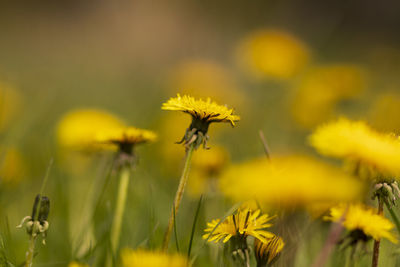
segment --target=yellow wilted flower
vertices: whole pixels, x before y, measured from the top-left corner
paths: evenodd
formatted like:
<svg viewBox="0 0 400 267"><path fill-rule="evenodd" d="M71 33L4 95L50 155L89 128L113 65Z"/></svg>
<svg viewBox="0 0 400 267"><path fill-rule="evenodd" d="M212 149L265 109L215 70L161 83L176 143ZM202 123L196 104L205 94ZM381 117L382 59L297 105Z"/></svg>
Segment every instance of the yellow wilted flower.
<svg viewBox="0 0 400 267"><path fill-rule="evenodd" d="M205 146L208 139L207 133L210 123L215 122L227 122L234 126L235 126L235 122L239 121L240 117L233 114L233 109L230 109L225 106L220 105L213 101L209 98L205 101L201 99L196 99L185 94L182 98L179 94L174 98L170 98L167 102L163 103L162 108L163 110L180 111L190 114L192 117L192 122L185 135L182 140L186 144L191 144L195 142L196 148L202 144Z"/></svg>
<svg viewBox="0 0 400 267"><path fill-rule="evenodd" d="M117 128L124 127L124 123L117 117L105 111L97 109L76 109L65 114L60 120L57 126L57 140L60 146L75 150L90 150L96 148L98 144L96 141L96 137L99 132Z"/></svg>
<svg viewBox="0 0 400 267"><path fill-rule="evenodd" d="M19 91L7 84L0 83L0 131L4 130L16 116L22 105L22 96Z"/></svg>
<svg viewBox="0 0 400 267"><path fill-rule="evenodd" d="M90 265L81 263L74 261L72 262L70 262L68 266L69 267L90 267L88 266Z"/></svg>
<svg viewBox="0 0 400 267"><path fill-rule="evenodd" d="M283 249L285 245L285 244L282 238L278 236L274 235L273 236L273 237L267 239L265 243L257 239L255 240L254 245L254 251L257 262L257 266L261 267L266 266L275 260L276 260L280 253Z"/></svg>
<svg viewBox="0 0 400 267"><path fill-rule="evenodd" d="M271 162L265 159L260 159L233 166L226 171L219 180L219 185L220 189L223 193L237 201L255 199L261 203L274 206L283 207L301 207L315 202L346 201L357 199L363 192L363 187L361 182L338 169L324 163L319 162L310 158L301 156L273 158Z"/></svg>
<svg viewBox="0 0 400 267"><path fill-rule="evenodd" d="M309 51L304 43L289 33L277 30L259 30L248 35L244 40L240 42L236 52L237 59L242 68L251 74L256 77L264 77L276 79L287 79L291 78L302 70L309 60Z"/></svg>
<svg viewBox="0 0 400 267"><path fill-rule="evenodd" d="M332 64L319 66L312 68L302 77L296 86L294 94L292 98L291 109L292 115L295 120L301 127L310 128L324 121L333 117L336 105L340 101L351 99L356 97L365 89L366 85L364 70L359 66L348 64Z"/></svg>
<svg viewBox="0 0 400 267"><path fill-rule="evenodd" d="M236 237L241 240L245 240L247 236L252 236L264 242L269 238L273 237L273 234L264 230L272 226L272 225L269 221L275 217L269 217L266 213L260 216L261 212L260 210L252 210L248 208L239 208L235 214L228 216L221 224L219 219L215 219L208 223L207 222L207 227L204 231L207 233L203 235L203 238L210 242L217 242L221 240L225 243L229 241L232 237Z"/></svg>
<svg viewBox="0 0 400 267"><path fill-rule="evenodd" d="M167 254L162 252L141 250L124 249L121 254L122 264L123 267L162 267L160 266L167 267L185 267L189 266L188 260L184 256L177 254Z"/></svg>
<svg viewBox="0 0 400 267"><path fill-rule="evenodd" d="M175 94L178 87L181 93L199 97L204 97L208 96L218 101L226 100L236 105L242 103L245 97L238 89L234 76L228 69L216 62L210 60L196 59L183 61L172 70L170 77L170 86Z"/></svg>
<svg viewBox="0 0 400 267"><path fill-rule="evenodd" d="M395 227L390 221L381 215L377 214L377 209L360 204L352 204L348 205L342 204L337 206L330 209L330 214L323 219L336 222L339 222L344 215L344 220L342 223L344 227L351 231L355 231L359 230L363 232L366 236L370 236L376 240L383 238L387 239L393 243L397 243L397 238L389 231Z"/></svg>
<svg viewBox="0 0 400 267"><path fill-rule="evenodd" d="M372 129L364 121L351 121L342 117L340 120L325 124L317 128L315 132L309 138L311 145L320 153L324 155L340 158L362 163L384 174L392 175L396 175L400 174L400 141L395 135L379 133Z"/></svg>

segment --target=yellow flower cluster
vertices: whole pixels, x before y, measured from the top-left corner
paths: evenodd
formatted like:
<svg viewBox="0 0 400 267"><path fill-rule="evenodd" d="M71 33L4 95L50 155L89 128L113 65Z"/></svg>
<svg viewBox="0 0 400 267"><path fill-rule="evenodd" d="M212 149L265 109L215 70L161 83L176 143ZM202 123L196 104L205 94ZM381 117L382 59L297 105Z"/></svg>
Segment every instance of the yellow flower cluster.
<svg viewBox="0 0 400 267"><path fill-rule="evenodd" d="M90 267L88 266L90 265L81 263L74 261L72 262L70 262L68 266L69 267Z"/></svg>
<svg viewBox="0 0 400 267"><path fill-rule="evenodd" d="M250 34L239 44L236 55L237 55L238 62L242 68L251 74L256 77L264 77L283 80L291 78L302 70L309 60L309 51L305 44L290 34L286 32L275 30L260 30Z"/></svg>
<svg viewBox="0 0 400 267"><path fill-rule="evenodd" d="M229 122L233 127L235 124L235 122L239 121L240 117L233 114L233 109L230 109L225 106L220 105L213 101L209 98L205 101L201 99L196 99L190 96L186 95L182 97L178 94L176 98L171 98L165 103L163 103L162 108L163 110L180 111L190 114L193 118L201 120L208 123L215 122Z"/></svg>
<svg viewBox="0 0 400 267"><path fill-rule="evenodd" d="M400 175L400 140L392 134L384 134L377 132L372 129L363 121L351 121L343 118L336 121L320 126L309 138L311 145L321 154L328 156L350 160L364 164L385 174L392 175Z"/></svg>
<svg viewBox="0 0 400 267"><path fill-rule="evenodd" d="M273 158L271 162L264 159L260 159L233 166L224 173L219 181L220 190L228 196L237 201L255 199L261 203L283 208L290 207L299 207L318 202L345 201L353 200L359 198L363 192L363 187L361 182L338 169L307 157L299 156Z"/></svg>
<svg viewBox="0 0 400 267"><path fill-rule="evenodd" d="M389 231L395 227L389 220L378 214L376 209L360 204L353 204L349 205L341 204L341 205L334 207L330 209L330 214L324 217L325 221L326 220L337 222L340 221L342 217L344 217L343 226L350 230L361 230L365 235L370 236L376 240L383 238L385 238L394 243L397 243L397 238Z"/></svg>
<svg viewBox="0 0 400 267"><path fill-rule="evenodd" d="M122 264L123 267L161 267L159 266L168 267L188 267L188 260L184 256L177 254L167 254L162 252L141 250L124 249L121 254Z"/></svg>
<svg viewBox="0 0 400 267"><path fill-rule="evenodd" d="M206 234L203 235L203 239L207 239L210 243L211 241L217 242L221 240L225 243L230 240L231 237L238 236L252 236L258 239L263 242L266 242L266 240L273 237L273 234L264 230L273 225L268 222L275 217L270 217L266 214L260 215L261 211L257 210L253 211L247 208L243 209L239 209L235 214L229 216L222 222L218 219L213 220L207 224L207 228L205 230Z"/></svg>

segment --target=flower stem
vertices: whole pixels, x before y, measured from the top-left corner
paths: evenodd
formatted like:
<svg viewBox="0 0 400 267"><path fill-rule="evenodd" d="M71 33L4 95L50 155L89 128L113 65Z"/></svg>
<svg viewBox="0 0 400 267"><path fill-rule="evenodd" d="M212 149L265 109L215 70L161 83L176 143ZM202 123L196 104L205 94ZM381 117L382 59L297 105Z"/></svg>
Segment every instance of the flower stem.
<svg viewBox="0 0 400 267"><path fill-rule="evenodd" d="M387 209L389 212L399 233L400 233L400 222L396 214L390 205L387 199L384 199L384 204L386 205Z"/></svg>
<svg viewBox="0 0 400 267"><path fill-rule="evenodd" d="M379 255L380 243L380 239L374 241L373 256L372 263L372 267L377 267L378 265ZM377 197L378 199L378 214L382 215L383 213L383 203L382 198L379 194Z"/></svg>
<svg viewBox="0 0 400 267"><path fill-rule="evenodd" d="M31 267L33 263L33 259L34 255L35 245L36 237L35 237L31 235L30 238L29 245L28 249L26 253L26 258L25 267Z"/></svg>
<svg viewBox="0 0 400 267"><path fill-rule="evenodd" d="M194 150L194 143L192 143L188 148L186 151L186 155L184 167L179 183L177 191L175 196L174 203L169 220L168 227L165 233L163 243L162 250L165 251L169 248L168 247L174 223L175 223L174 218L174 214L177 215L180 203L184 192L185 186L187 182L190 169L190 166L192 154Z"/></svg>
<svg viewBox="0 0 400 267"><path fill-rule="evenodd" d="M110 235L111 247L113 255L114 257L116 255L118 248L120 236L122 222L127 196L129 182L130 176L130 167L123 167L120 171L120 177L118 191L117 195L117 199L114 216L112 224L111 233ZM112 258L109 257L107 260L107 265L111 267Z"/></svg>

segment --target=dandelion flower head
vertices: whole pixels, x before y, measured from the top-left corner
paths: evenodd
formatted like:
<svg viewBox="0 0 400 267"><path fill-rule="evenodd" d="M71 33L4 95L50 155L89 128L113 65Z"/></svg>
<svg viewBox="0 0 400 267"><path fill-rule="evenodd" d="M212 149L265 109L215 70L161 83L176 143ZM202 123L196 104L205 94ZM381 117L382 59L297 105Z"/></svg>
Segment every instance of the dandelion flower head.
<svg viewBox="0 0 400 267"><path fill-rule="evenodd" d="M351 231L357 230L361 230L365 235L370 236L376 240L383 238L387 239L393 243L398 243L396 238L391 231L394 227L393 223L381 215L377 214L377 209L360 204L349 204L351 205L342 204L337 206L330 209L330 214L324 217L325 220L336 222L340 221L343 216L344 216L343 226Z"/></svg>
<svg viewBox="0 0 400 267"><path fill-rule="evenodd" d="M211 242L217 242L221 240L225 243L229 241L232 237L239 236L245 237L252 236L264 242L269 238L273 237L273 234L264 229L268 228L272 226L272 224L268 222L275 217L270 217L266 214L260 215L261 213L260 209L254 210L247 208L239 208L236 213L229 216L221 223L219 219L215 219L208 223L203 238Z"/></svg>
<svg viewBox="0 0 400 267"><path fill-rule="evenodd" d="M272 237L267 239L265 243L257 239L255 240L254 245L254 250L257 261L257 263L261 266L265 266L263 265L269 264L274 260L276 260L280 253L283 249L285 245L285 244L282 238L278 236L274 235Z"/></svg>
<svg viewBox="0 0 400 267"><path fill-rule="evenodd" d="M159 266L168 267L188 267L188 260L184 256L177 254L167 254L162 252L141 250L124 249L121 253L122 265L124 267L161 267Z"/></svg>
<svg viewBox="0 0 400 267"><path fill-rule="evenodd" d="M290 79L301 71L308 62L310 57L309 49L307 47L303 42L287 32L276 30L260 30L250 34L242 41L240 43L236 52L238 62L242 68L254 76L259 78L264 77L282 80Z"/></svg>
<svg viewBox="0 0 400 267"><path fill-rule="evenodd" d="M254 199L267 206L273 206L279 208L303 207L312 203L318 202L347 201L357 199L362 196L363 190L362 183L355 178L334 167L305 156L287 156L272 158L271 162L266 159L257 159L240 164L231 166L222 176L218 181L220 190L227 196L236 201L240 201Z"/></svg>
<svg viewBox="0 0 400 267"><path fill-rule="evenodd" d="M56 132L57 136L57 140L60 146L74 150L94 150L99 148L99 145L96 139L97 134L102 131L105 131L109 129L124 127L124 123L114 115L103 110L95 109L76 109L65 114L60 120L57 126Z"/></svg>
<svg viewBox="0 0 400 267"><path fill-rule="evenodd" d="M70 262L68 266L69 267L90 267L88 266L90 265L81 263L74 261L72 262Z"/></svg>
<svg viewBox="0 0 400 267"><path fill-rule="evenodd" d="M316 129L309 139L310 143L317 151L323 155L335 157L362 163L384 174L392 175L396 175L400 174L400 140L392 134L386 134L380 133L372 129L364 121L352 121L342 118L336 121L322 125Z"/></svg>
<svg viewBox="0 0 400 267"><path fill-rule="evenodd" d="M111 128L101 131L99 131L96 137L96 140L101 143L109 143L114 144L120 146L131 146L143 143L152 142L156 140L157 136L154 132L151 131L130 126L131 127Z"/></svg>

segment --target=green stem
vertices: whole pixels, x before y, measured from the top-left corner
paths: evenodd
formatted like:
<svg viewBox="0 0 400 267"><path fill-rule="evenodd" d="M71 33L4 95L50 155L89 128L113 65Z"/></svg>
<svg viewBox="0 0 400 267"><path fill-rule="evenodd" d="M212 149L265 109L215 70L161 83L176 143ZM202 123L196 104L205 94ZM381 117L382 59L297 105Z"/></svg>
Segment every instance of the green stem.
<svg viewBox="0 0 400 267"><path fill-rule="evenodd" d="M372 267L376 267L378 266L379 258L380 240L380 239L378 240L374 240L373 256L372 263ZM383 204L382 197L379 195L377 196L378 200L378 214L382 215L383 213Z"/></svg>
<svg viewBox="0 0 400 267"><path fill-rule="evenodd" d="M184 192L185 186L187 182L190 169L191 158L194 150L194 143L191 143L186 152L186 157L183 171L180 180L177 191L175 196L174 203L169 220L168 227L165 233L163 243L162 250L165 251L169 248L168 247L174 223L175 223L174 218L174 214L177 215L180 203Z"/></svg>
<svg viewBox="0 0 400 267"><path fill-rule="evenodd" d="M394 224L395 224L398 231L400 234L400 222L396 214L390 205L387 199L385 197L384 201L384 205L385 204L394 222Z"/></svg>
<svg viewBox="0 0 400 267"><path fill-rule="evenodd" d="M106 266L112 266L113 259L117 253L120 237L122 221L124 213L127 196L129 182L130 176L130 167L123 167L120 171L120 177L118 189L117 196L115 211L111 229L110 238L112 255L107 257L107 262Z"/></svg>
<svg viewBox="0 0 400 267"><path fill-rule="evenodd" d="M30 236L29 246L27 251L26 254L26 258L25 267L32 267L34 254L35 246L36 237L32 236Z"/></svg>

